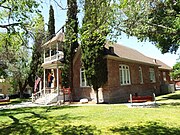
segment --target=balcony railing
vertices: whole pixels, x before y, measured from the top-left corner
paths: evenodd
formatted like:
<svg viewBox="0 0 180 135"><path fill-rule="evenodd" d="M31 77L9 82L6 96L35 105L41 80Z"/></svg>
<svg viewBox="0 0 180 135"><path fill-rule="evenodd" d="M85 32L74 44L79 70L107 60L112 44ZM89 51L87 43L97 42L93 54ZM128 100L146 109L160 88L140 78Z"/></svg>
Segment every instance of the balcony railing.
<svg viewBox="0 0 180 135"><path fill-rule="evenodd" d="M59 60L63 58L64 58L64 53L61 51L58 52L58 53L49 57L47 57L44 59L44 63L54 61Z"/></svg>

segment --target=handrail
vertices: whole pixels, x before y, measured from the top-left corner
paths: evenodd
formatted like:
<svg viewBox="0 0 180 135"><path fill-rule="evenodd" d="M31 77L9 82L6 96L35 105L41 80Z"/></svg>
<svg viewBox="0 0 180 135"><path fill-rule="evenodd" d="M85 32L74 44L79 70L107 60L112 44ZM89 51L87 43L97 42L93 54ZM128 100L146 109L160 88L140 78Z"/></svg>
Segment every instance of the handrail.
<svg viewBox="0 0 180 135"><path fill-rule="evenodd" d="M63 52L59 52L61 53L58 53L54 55L47 57L46 57L44 62L48 62L51 61L62 59L64 56Z"/></svg>
<svg viewBox="0 0 180 135"><path fill-rule="evenodd" d="M36 102L34 101L40 97L46 96L47 94L58 93L58 90L54 88L45 88L45 92L44 89L42 89L39 91L35 93L32 93L32 102Z"/></svg>

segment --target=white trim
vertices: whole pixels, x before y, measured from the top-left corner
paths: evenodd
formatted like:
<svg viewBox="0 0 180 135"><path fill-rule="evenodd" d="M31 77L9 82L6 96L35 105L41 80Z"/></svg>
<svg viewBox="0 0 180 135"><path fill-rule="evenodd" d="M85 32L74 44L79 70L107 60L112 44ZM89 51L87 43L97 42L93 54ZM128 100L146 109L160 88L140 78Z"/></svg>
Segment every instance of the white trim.
<svg viewBox="0 0 180 135"><path fill-rule="evenodd" d="M143 67L139 66L139 74L140 80L140 84L143 84L144 82L143 77L142 68Z"/></svg>
<svg viewBox="0 0 180 135"><path fill-rule="evenodd" d="M85 71L81 69L83 68L80 68L80 87L89 87L87 83L87 81L85 77ZM84 76L84 84L82 81L82 72Z"/></svg>
<svg viewBox="0 0 180 135"><path fill-rule="evenodd" d="M166 72L161 73L163 74L163 81L167 81L166 76Z"/></svg>
<svg viewBox="0 0 180 135"><path fill-rule="evenodd" d="M152 68L149 68L149 75L150 81L151 83L155 83L156 81L155 71L154 68L150 67Z"/></svg>

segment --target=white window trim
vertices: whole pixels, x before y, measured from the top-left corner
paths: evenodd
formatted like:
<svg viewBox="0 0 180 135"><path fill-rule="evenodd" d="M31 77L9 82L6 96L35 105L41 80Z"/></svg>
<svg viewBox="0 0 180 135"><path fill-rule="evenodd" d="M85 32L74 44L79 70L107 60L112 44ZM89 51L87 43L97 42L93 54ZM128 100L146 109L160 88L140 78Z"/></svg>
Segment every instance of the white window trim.
<svg viewBox="0 0 180 135"><path fill-rule="evenodd" d="M85 82L84 84L86 85L83 85L82 80L82 72L84 72L84 69L83 71L81 67L80 69L80 87L89 87L87 83L86 77L85 79L84 77Z"/></svg>
<svg viewBox="0 0 180 135"><path fill-rule="evenodd" d="M154 68L149 68L149 73L150 81L151 83L155 83L156 81L156 77ZM154 77L152 81L151 80L151 73L155 74L154 75Z"/></svg>
<svg viewBox="0 0 180 135"><path fill-rule="evenodd" d="M167 81L166 76L166 72L161 73L163 74L163 81Z"/></svg>
<svg viewBox="0 0 180 135"><path fill-rule="evenodd" d="M139 73L140 77L139 75L140 79L140 84L143 84L144 82L143 77L142 68L143 67L139 66Z"/></svg>
<svg viewBox="0 0 180 135"><path fill-rule="evenodd" d="M125 85L131 85L131 77L130 77L130 70L128 65L119 65L119 78L120 78L120 84L121 86L125 86ZM125 81L124 78L126 78L126 81L129 80L129 83L126 82L126 83L124 83ZM123 70L123 68L122 68L122 70L121 69L120 67L125 67L125 70ZM122 76L122 79L123 79L122 81L123 83L121 83L121 76ZM121 75L121 70L123 74ZM124 74L125 73L125 75ZM127 75L129 75L127 76ZM124 76L126 76L124 77Z"/></svg>

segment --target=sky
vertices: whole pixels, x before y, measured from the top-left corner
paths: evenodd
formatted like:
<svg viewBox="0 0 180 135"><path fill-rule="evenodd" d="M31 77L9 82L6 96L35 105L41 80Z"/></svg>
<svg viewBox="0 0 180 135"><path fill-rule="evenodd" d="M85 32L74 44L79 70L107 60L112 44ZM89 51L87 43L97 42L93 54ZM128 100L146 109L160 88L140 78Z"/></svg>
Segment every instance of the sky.
<svg viewBox="0 0 180 135"><path fill-rule="evenodd" d="M176 63L180 53L180 49L178 50L176 54L167 53L163 54L158 49L156 46L149 42L138 42L137 38L135 37L127 37L126 34L122 34L121 37L118 38L117 43L134 49L149 57L160 60L171 67ZM68 10L63 10L60 8L58 6L53 0L44 0L42 5L43 9L42 10L42 14L44 17L45 22L46 24L48 23L49 15L49 8L50 4L52 4L54 9L55 22L55 26L56 32L64 25L67 18L66 15L66 11ZM62 1L59 3L62 7L66 8L66 0L56 0L57 2ZM77 15L80 16L77 18L82 18L82 14Z"/></svg>

